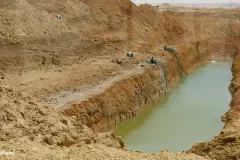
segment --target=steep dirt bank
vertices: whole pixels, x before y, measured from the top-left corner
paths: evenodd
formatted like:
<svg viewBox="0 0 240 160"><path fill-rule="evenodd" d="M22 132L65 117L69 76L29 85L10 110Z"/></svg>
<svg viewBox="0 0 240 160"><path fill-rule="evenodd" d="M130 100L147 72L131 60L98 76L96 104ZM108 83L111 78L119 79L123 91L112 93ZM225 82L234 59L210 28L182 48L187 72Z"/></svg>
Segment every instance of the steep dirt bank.
<svg viewBox="0 0 240 160"><path fill-rule="evenodd" d="M144 72L134 76L128 77L125 79L120 80L104 90L101 94L94 95L88 99L84 100L80 102L74 102L65 109L66 115L75 115L82 122L96 131L105 131L113 127L120 122L126 119L129 119L135 116L139 110L147 104L151 103L157 100L160 95L166 93L166 88L162 87L165 85L165 80L161 78L160 70L156 67L147 67Z"/></svg>
<svg viewBox="0 0 240 160"><path fill-rule="evenodd" d="M233 77L231 85L229 87L230 92L232 93L233 97L230 104L230 109L222 118L222 119L225 123L225 125L223 129L219 135L215 137L212 141L200 143L193 146L189 152L198 154L199 155L207 155L212 159L223 160L236 160L240 158L240 143L239 139L240 135L240 128L239 124L240 120L239 107L240 92L239 83L240 68L239 67L240 62L240 58L239 51L235 58L234 62L232 66Z"/></svg>

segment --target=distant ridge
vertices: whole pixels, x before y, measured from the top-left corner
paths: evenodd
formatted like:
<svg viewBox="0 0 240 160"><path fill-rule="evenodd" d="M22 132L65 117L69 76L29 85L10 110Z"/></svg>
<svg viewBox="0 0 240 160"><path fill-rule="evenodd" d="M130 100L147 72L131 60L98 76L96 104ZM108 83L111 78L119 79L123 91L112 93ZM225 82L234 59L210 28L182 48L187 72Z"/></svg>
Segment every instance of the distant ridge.
<svg viewBox="0 0 240 160"><path fill-rule="evenodd" d="M197 7L212 8L230 8L230 5L229 3L201 3L197 4L185 3L165 3L161 4L156 4L154 5L170 6L170 5L173 6L177 6L192 7ZM232 3L232 6L231 7L234 8L240 8L240 3Z"/></svg>

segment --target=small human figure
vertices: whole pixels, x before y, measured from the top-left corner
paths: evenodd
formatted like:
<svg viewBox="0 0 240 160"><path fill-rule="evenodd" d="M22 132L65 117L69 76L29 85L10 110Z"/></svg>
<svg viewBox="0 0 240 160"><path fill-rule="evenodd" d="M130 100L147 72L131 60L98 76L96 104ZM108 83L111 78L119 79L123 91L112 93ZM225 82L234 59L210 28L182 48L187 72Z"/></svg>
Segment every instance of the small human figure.
<svg viewBox="0 0 240 160"><path fill-rule="evenodd" d="M154 58L152 57L150 61L150 63L154 64L155 62Z"/></svg>

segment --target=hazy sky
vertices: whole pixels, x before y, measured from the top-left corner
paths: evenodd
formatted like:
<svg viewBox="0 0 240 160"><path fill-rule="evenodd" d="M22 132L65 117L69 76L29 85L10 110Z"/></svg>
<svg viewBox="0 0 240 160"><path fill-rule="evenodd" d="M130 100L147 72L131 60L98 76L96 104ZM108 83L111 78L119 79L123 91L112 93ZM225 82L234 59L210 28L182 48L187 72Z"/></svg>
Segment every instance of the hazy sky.
<svg viewBox="0 0 240 160"><path fill-rule="evenodd" d="M231 1L229 0L132 0L133 2L137 4L144 3L154 4L165 3L228 3ZM240 3L240 0L232 0L232 2L236 2L235 3L237 2Z"/></svg>

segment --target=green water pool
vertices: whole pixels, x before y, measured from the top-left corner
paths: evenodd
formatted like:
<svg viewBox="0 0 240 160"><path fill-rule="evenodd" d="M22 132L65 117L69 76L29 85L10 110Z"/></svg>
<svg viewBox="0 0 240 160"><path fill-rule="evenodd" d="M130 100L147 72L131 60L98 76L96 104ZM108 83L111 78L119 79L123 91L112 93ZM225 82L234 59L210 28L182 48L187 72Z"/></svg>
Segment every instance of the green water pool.
<svg viewBox="0 0 240 160"><path fill-rule="evenodd" d="M123 122L116 127L115 135L122 136L126 148L130 150L139 150L148 153L155 153L165 149L167 149L173 152L181 152L190 148L194 144L212 139L220 132L223 127L224 123L221 122L221 115L222 115L229 110L229 103L231 99L231 95L228 90L232 76L231 71L231 63L211 63L198 68L192 73L180 81L176 87L166 95L162 96L157 103L147 106L146 109L134 118Z"/></svg>

